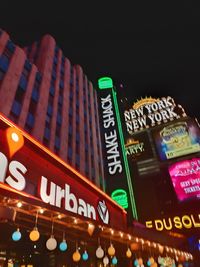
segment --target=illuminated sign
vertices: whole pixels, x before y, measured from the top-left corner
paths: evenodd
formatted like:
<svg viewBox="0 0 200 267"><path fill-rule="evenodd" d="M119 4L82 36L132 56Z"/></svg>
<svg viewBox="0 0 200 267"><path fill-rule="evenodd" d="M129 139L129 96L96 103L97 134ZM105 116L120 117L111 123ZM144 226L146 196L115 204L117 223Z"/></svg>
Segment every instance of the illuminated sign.
<svg viewBox="0 0 200 267"><path fill-rule="evenodd" d="M17 128L12 126L12 123L0 115L0 186L1 194L5 193L8 197L10 191L17 199L19 194L21 199L29 203L36 203L42 207L65 213L76 214L84 218L94 220L106 224L110 223L114 226L119 227L126 222L126 214L123 209L119 206L110 198L98 188L68 165L25 133ZM10 154L11 148L15 148ZM12 145L14 141L15 146ZM17 145L18 141L20 145Z"/></svg>
<svg viewBox="0 0 200 267"><path fill-rule="evenodd" d="M193 153L198 152L200 151L200 131L197 125L194 121L190 120L184 120L186 121L182 121L176 122L153 132L154 138L159 155L162 161L163 160L169 159L173 158Z"/></svg>
<svg viewBox="0 0 200 267"><path fill-rule="evenodd" d="M161 231L165 230L169 231L177 229L177 230L186 229L196 228L200 228L200 214L195 214L197 215L191 214L187 214L180 216L176 216L167 218L159 219L154 220L146 221L146 227L156 229L157 231Z"/></svg>
<svg viewBox="0 0 200 267"><path fill-rule="evenodd" d="M116 190L120 188L128 193L128 199L129 205L132 210L132 213L135 219L137 219L137 214L135 202L131 180L130 172L125 149L123 132L122 131L121 121L117 99L116 92L113 86L112 79L108 77L103 77L98 80L99 90L98 91L100 106L100 119L102 135L102 142L104 158L104 168L106 180L106 192L110 195Z"/></svg>
<svg viewBox="0 0 200 267"><path fill-rule="evenodd" d="M145 132L142 132L135 134L128 138L127 138L125 146L128 159L130 160L128 161L134 161L145 160L153 157L153 154L150 142L148 136L149 135Z"/></svg>
<svg viewBox="0 0 200 267"><path fill-rule="evenodd" d="M175 191L177 196L180 201L191 199L200 199L200 158L194 158L190 160L185 160L174 164L169 167L169 171L173 185Z"/></svg>
<svg viewBox="0 0 200 267"><path fill-rule="evenodd" d="M112 96L109 92L106 97L101 97L101 105L103 116L104 138L105 145L106 151L106 157L107 161L108 171L110 175L115 175L117 172L117 174L122 173L122 169L123 170L119 144L118 139L116 128L116 121L114 113L112 100Z"/></svg>
<svg viewBox="0 0 200 267"><path fill-rule="evenodd" d="M151 97L139 100L128 110L124 112L124 117L126 125L126 129L129 134L133 134L138 131L164 123L168 122L172 120L177 119L186 115L183 109L180 105L176 106L173 99L169 96L167 97L163 97L160 99L151 98Z"/></svg>
<svg viewBox="0 0 200 267"><path fill-rule="evenodd" d="M126 209L127 207L128 209L128 199L127 192L125 190L121 189L116 189L118 190L113 191L111 195L111 198L115 201L121 206Z"/></svg>
<svg viewBox="0 0 200 267"><path fill-rule="evenodd" d="M144 150L144 144L143 142L139 142L139 140L129 139L128 140L125 146L126 147L126 151L128 156L141 154Z"/></svg>
<svg viewBox="0 0 200 267"><path fill-rule="evenodd" d="M103 77L98 80L98 85L100 89L104 89L111 88L113 87L113 83L111 78L109 77Z"/></svg>

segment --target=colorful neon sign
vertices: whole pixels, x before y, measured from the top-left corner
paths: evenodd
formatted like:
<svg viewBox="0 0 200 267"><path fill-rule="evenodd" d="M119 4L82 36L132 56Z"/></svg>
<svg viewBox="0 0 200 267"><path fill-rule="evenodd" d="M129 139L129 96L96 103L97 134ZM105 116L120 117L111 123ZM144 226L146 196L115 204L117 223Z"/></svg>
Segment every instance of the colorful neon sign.
<svg viewBox="0 0 200 267"><path fill-rule="evenodd" d="M195 200L196 199L200 199L200 158L192 158L194 159L178 162L174 164L169 167L169 171L173 185L174 189L179 200L182 201L191 199Z"/></svg>

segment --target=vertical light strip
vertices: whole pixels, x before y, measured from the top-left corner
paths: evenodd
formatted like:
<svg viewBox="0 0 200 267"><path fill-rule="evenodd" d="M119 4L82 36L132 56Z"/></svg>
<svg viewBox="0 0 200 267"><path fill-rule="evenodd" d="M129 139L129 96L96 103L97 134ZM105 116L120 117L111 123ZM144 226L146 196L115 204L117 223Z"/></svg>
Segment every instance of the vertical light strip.
<svg viewBox="0 0 200 267"><path fill-rule="evenodd" d="M116 93L116 92L112 86L112 92L114 103L115 110L117 122L120 139L121 147L124 163L127 180L129 190L131 206L133 214L133 216L136 218L134 219L139 219L138 218L135 199L132 185L131 178L128 161L127 158L125 148L124 138L122 128L121 121L118 104Z"/></svg>

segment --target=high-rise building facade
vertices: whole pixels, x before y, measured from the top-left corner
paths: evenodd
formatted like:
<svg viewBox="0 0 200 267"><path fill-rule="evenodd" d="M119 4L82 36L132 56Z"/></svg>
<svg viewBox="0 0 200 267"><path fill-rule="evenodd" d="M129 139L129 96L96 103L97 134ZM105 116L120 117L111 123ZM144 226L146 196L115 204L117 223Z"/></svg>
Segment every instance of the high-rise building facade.
<svg viewBox="0 0 200 267"><path fill-rule="evenodd" d="M55 40L49 35L45 35L40 41L22 49L11 41L9 35L4 31L0 30L0 112L7 116L11 120L19 126L24 129L37 140L44 145L101 188L104 188L104 181L102 157L99 124L97 97L97 93L79 65L73 66L68 59L64 56L62 51L56 44Z"/></svg>

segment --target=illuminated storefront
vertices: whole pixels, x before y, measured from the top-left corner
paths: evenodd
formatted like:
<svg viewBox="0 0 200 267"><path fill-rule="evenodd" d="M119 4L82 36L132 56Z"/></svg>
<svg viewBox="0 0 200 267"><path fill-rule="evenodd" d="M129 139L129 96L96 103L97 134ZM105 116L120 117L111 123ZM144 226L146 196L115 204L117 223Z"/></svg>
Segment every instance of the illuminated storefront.
<svg viewBox="0 0 200 267"><path fill-rule="evenodd" d="M191 254L178 248L184 241L183 239L176 239L169 236L159 235L136 223L133 227L127 227L127 215L125 210L104 193L76 171L32 138L1 115L0 116L0 223L1 234L0 241L0 266L33 267L53 266L57 267L70 266L129 266L134 263L139 266L146 262L152 265L156 261L166 259L166 248L170 248L170 258L175 260L192 262L193 258Z"/></svg>

